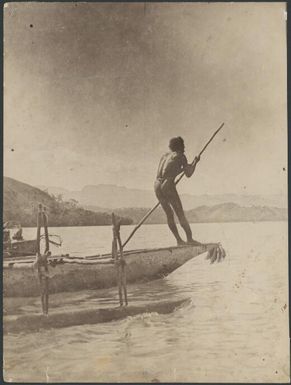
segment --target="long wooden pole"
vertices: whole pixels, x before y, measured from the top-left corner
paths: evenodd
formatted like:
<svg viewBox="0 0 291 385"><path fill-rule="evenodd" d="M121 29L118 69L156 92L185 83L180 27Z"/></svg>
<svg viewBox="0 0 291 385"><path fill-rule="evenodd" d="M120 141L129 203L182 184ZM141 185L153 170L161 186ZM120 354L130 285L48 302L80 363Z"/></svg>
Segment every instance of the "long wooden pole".
<svg viewBox="0 0 291 385"><path fill-rule="evenodd" d="M122 247L124 248L135 233L141 226L146 220L156 209L160 204L160 202L158 202L140 221L133 230L130 234L125 242L123 243ZM208 141L200 152L198 156L199 157L201 156L206 149L207 147L213 139L221 129L223 127L224 123L223 122L220 126L214 133ZM175 184L178 184L180 180L184 177L185 173L183 172L179 178L175 181ZM191 164L194 165L195 163L195 158Z"/></svg>

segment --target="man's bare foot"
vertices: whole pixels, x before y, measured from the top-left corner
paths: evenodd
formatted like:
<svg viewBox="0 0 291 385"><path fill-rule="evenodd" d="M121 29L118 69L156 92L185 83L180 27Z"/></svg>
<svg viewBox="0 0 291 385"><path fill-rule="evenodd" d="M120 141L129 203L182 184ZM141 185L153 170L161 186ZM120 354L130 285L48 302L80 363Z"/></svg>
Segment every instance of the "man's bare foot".
<svg viewBox="0 0 291 385"><path fill-rule="evenodd" d="M187 243L181 239L182 240L177 241L177 246L183 246L187 245Z"/></svg>
<svg viewBox="0 0 291 385"><path fill-rule="evenodd" d="M188 240L187 241L187 245L198 246L202 246L203 244L199 242L192 239Z"/></svg>

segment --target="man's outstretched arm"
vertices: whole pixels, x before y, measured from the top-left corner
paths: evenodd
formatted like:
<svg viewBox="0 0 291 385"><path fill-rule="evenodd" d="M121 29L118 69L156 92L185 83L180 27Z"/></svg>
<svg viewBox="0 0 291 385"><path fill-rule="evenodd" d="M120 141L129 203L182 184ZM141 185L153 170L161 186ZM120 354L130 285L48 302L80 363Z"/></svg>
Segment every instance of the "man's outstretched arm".
<svg viewBox="0 0 291 385"><path fill-rule="evenodd" d="M196 166L200 159L200 157L199 156L194 159L193 163L189 164L188 164L186 156L185 155L185 160L183 166L183 170L185 174L188 178L192 176L195 170Z"/></svg>

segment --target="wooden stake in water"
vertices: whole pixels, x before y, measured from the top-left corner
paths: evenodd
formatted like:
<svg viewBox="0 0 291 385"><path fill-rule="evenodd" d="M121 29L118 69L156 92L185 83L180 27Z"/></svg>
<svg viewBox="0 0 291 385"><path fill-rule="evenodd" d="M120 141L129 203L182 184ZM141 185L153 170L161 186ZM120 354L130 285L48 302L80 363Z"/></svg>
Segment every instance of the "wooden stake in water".
<svg viewBox="0 0 291 385"><path fill-rule="evenodd" d="M120 306L123 306L123 295L124 297L125 305L128 305L127 295L126 268L126 262L124 258L122 244L120 234L120 219L118 222L113 212L112 214L113 233L112 252L112 257L114 258L117 271L117 280ZM119 249L119 258L118 255L118 247Z"/></svg>
<svg viewBox="0 0 291 385"><path fill-rule="evenodd" d="M43 211L42 205L40 203L39 205L37 217L37 262L38 276L40 285L41 299L42 308L43 314L48 315L49 293L49 286L48 265L47 258L49 254L49 244L48 225L48 221L47 217L46 210ZM42 224L43 224L45 236L45 253L42 255L40 250L41 228Z"/></svg>

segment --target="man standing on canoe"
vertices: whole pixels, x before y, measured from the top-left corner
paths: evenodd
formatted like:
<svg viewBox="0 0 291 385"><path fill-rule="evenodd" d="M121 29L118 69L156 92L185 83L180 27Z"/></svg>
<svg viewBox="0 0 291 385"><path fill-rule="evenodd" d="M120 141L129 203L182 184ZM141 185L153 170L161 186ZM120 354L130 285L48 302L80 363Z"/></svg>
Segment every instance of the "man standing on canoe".
<svg viewBox="0 0 291 385"><path fill-rule="evenodd" d="M169 227L176 239L178 245L183 245L187 244L196 245L200 245L202 244L194 240L193 240L190 226L185 216L181 201L177 192L175 184L175 180L176 176L183 172L184 172L187 177L191 177L195 171L196 165L200 159L198 156L192 164L188 164L187 159L184 153L185 150L184 141L181 137L175 137L170 140L169 147L171 151L162 156L159 164L156 181L155 182L155 192L158 199L166 214ZM180 223L186 234L187 242L184 242L180 236L175 222L173 210L175 211Z"/></svg>

